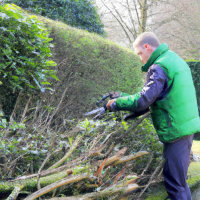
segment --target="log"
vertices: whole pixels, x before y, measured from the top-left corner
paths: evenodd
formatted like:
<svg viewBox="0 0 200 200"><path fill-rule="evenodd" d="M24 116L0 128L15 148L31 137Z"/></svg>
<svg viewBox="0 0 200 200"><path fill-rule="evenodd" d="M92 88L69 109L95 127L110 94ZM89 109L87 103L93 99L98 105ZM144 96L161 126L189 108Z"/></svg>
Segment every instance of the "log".
<svg viewBox="0 0 200 200"><path fill-rule="evenodd" d="M107 197L119 194L119 195L121 194L125 195L138 188L140 187L136 184L131 184L127 185L123 184L125 185L112 185L112 186L105 189L101 191L97 192L95 192L80 196L65 197L57 198L52 198L49 200L95 200L99 198L103 198L103 197L107 196Z"/></svg>
<svg viewBox="0 0 200 200"><path fill-rule="evenodd" d="M53 183L41 189L30 195L26 198L23 200L32 200L37 198L55 189L64 185L65 185L79 181L90 177L91 176L87 173L85 173L81 175L77 175L75 176L71 175L71 177L67 177Z"/></svg>
<svg viewBox="0 0 200 200"><path fill-rule="evenodd" d="M44 177L48 175L57 173L64 170L68 167L68 165L64 165L60 167L55 169L43 171L41 172L40 177ZM12 180L11 181L13 182L21 180L24 180L32 178L37 177L38 174L30 174L32 175L22 176L16 179ZM72 170L73 169L67 169L67 171L69 174Z"/></svg>
<svg viewBox="0 0 200 200"><path fill-rule="evenodd" d="M24 191L35 190L37 187L37 179L35 178L33 179L31 179L21 180L13 182L9 181L3 182L0 183L0 192L3 193L7 193L12 191L17 187L19 186L22 190L22 187ZM40 179L41 188L42 187L44 187L61 179L69 175L69 170L65 170L65 171L60 172L56 174L50 175L46 177Z"/></svg>
<svg viewBox="0 0 200 200"><path fill-rule="evenodd" d="M16 200L16 199L18 195L21 190L22 188L23 190L23 186L18 186L20 185L16 186L15 186L14 190L12 192L6 200Z"/></svg>

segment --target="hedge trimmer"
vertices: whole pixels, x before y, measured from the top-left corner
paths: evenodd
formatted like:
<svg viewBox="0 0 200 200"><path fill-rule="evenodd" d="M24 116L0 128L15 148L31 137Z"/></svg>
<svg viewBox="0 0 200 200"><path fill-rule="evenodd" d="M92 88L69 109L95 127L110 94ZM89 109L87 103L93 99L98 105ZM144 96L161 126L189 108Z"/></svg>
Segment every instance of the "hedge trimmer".
<svg viewBox="0 0 200 200"><path fill-rule="evenodd" d="M96 120L100 116L107 111L107 107L105 106L108 105L104 102L106 101L104 100L110 96L109 94L104 96L103 96L101 100L96 103L97 106L100 106L101 103L104 103L104 105L103 106L93 110L84 114L84 116L88 116L91 115L96 114L94 118L93 116L93 120ZM142 115L149 111L149 108L146 109L142 111L131 113L124 115L123 118L125 121L132 119L134 119L140 116L141 115Z"/></svg>

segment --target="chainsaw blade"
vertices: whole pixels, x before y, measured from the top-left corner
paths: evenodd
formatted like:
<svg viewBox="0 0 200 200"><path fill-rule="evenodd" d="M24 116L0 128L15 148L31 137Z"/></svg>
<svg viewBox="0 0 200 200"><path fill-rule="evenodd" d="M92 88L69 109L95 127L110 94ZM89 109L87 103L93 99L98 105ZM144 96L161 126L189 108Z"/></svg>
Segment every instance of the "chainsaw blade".
<svg viewBox="0 0 200 200"><path fill-rule="evenodd" d="M94 121L96 119L101 115L107 111L105 109L103 110L96 115L93 119Z"/></svg>
<svg viewBox="0 0 200 200"><path fill-rule="evenodd" d="M105 111L105 108L103 107L96 109L84 114L84 116L86 116L98 113L99 112Z"/></svg>

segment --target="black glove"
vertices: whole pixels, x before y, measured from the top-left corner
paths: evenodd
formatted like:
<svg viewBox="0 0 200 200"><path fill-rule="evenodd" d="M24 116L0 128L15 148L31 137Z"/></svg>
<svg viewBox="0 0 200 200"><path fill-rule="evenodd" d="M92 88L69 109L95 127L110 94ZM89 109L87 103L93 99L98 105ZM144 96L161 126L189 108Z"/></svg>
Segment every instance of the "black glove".
<svg viewBox="0 0 200 200"><path fill-rule="evenodd" d="M123 96L121 94L120 92L111 92L109 93L110 99L115 99Z"/></svg>

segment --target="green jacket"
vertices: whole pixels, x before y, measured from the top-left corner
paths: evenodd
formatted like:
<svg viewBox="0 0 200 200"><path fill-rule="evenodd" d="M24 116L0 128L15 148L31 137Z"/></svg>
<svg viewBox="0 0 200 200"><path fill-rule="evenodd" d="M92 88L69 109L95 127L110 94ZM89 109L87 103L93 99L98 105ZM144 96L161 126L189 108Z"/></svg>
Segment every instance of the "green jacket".
<svg viewBox="0 0 200 200"><path fill-rule="evenodd" d="M150 58L147 63L143 66L142 71L147 72L153 64L158 64L164 71L167 76L168 80L169 92L165 98L161 100L157 100L151 104L151 114L154 126L158 134L160 141L168 143L179 139L183 137L200 131L200 122L197 104L195 89L193 84L191 72L189 67L186 62L175 53L169 50L167 44L162 44L155 50ZM139 98L138 94L130 97L124 97L117 99L116 104L118 108L123 107L127 107L124 105L135 105L129 110L133 111L137 109L137 102ZM130 104L130 98L132 98L132 102ZM129 103L127 104L127 99L129 99Z"/></svg>

